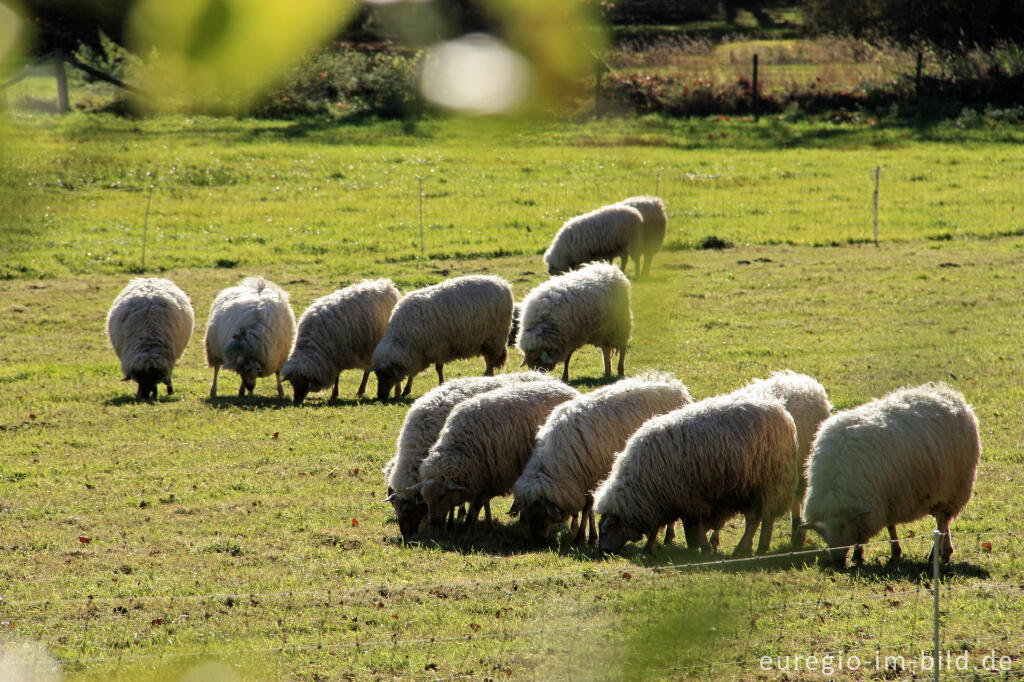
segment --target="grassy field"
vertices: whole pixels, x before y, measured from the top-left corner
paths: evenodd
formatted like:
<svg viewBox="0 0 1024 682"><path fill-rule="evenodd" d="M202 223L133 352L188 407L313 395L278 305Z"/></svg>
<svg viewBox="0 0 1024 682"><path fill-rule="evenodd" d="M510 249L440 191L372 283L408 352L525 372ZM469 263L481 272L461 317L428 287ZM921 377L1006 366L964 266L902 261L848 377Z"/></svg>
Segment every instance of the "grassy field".
<svg viewBox="0 0 1024 682"><path fill-rule="evenodd" d="M979 665L991 650L1024 671L1024 550L1020 537L1022 396L1020 349L1024 243L1016 214L1022 153L1015 132L723 121L469 124L453 121L330 127L277 122L171 118L141 122L73 115L64 123L39 115L8 124L3 164L0 305L0 633L42 644L69 679L177 679L194 666L225 679L541 678L818 678L761 666L759 658L844 652L866 662L842 678L909 677L932 639L928 519L905 527L907 561L888 568L883 544L868 547L866 568L836 574L807 555L695 568L699 557L676 546L611 558L567 547L564 533L544 551L528 547L525 532L500 513L498 528L473 540L447 535L404 546L383 495L382 474L408 405L353 400L358 373L342 375L342 400L330 405L321 393L296 409L261 379L255 398L209 400L201 333L215 293L246 275L263 273L289 290L296 312L333 287L366 276L390 276L405 290L456 275L487 271L505 276L520 297L545 277L539 255L565 216L655 187L670 205L669 249L657 259L653 277L634 285L635 330L626 370L672 370L700 399L785 367L812 374L842 410L902 385L943 379L962 391L980 416L983 450L974 499L954 526L955 556L943 574L943 646ZM102 332L107 308L139 264L148 184L156 185L148 219L147 266L185 288L196 307L197 331L175 373L176 395L138 404ZM591 348L573 359L574 384L586 391L602 383L600 354ZM860 243L871 237L871 168L882 165L881 247ZM425 259L419 260L418 177L424 177ZM898 671L868 668L876 654L905 657ZM712 234L735 244L719 251L690 248ZM479 374L482 360L452 364L448 376ZM786 554L789 537L782 522L771 549ZM436 384L428 371L414 385L415 398ZM739 539L735 522L726 531L725 548Z"/></svg>

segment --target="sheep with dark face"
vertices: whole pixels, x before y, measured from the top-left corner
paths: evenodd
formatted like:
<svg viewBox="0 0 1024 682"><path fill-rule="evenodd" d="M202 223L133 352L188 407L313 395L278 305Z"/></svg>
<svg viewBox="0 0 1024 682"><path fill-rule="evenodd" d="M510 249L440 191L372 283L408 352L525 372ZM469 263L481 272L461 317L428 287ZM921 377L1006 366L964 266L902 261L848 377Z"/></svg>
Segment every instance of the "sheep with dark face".
<svg viewBox="0 0 1024 682"><path fill-rule="evenodd" d="M465 400L488 391L522 382L553 381L549 376L535 372L521 372L488 377L470 377L454 379L431 390L417 400L407 412L396 446L396 454L384 468L388 489L387 501L393 505L403 538L408 541L416 533L427 510L426 503L415 486L420 482L419 467L436 441L451 411Z"/></svg>
<svg viewBox="0 0 1024 682"><path fill-rule="evenodd" d="M557 405L578 396L580 392L559 382L549 380L520 383L486 392L463 401L451 412L437 440L419 467L420 482L413 488L419 490L427 504L427 513L432 526L440 526L451 509L465 502L470 502L468 520L470 532L474 529L479 511L492 497L506 494L521 474L532 452L537 431Z"/></svg>
<svg viewBox="0 0 1024 682"><path fill-rule="evenodd" d="M555 236L551 245L545 253L543 259L551 275L559 275L586 263L594 261L612 261L617 257L621 257L624 272L630 257L634 258L636 276L639 276L643 217L636 208L620 204L613 204L573 218L565 222Z"/></svg>
<svg viewBox="0 0 1024 682"><path fill-rule="evenodd" d="M863 561L861 545L885 527L891 539L891 561L903 556L895 526L932 514L942 535L941 559L948 562L953 552L949 526L971 497L980 450L977 419L962 395L941 382L898 390L858 407L837 413L823 423L814 442L808 469L808 487L804 503L805 525L819 533L829 545L832 563L844 567L849 546L855 545L854 562Z"/></svg>
<svg viewBox="0 0 1024 682"><path fill-rule="evenodd" d="M616 266L605 263L591 263L581 268L547 280L531 291L522 302L522 320L517 345L524 355L524 364L532 369L551 370L560 362L564 362L562 380L568 382L570 357L578 348L588 344L602 348L605 375L611 375L611 354L618 351L618 375L624 376L624 360L632 331L631 288L629 281Z"/></svg>
<svg viewBox="0 0 1024 682"><path fill-rule="evenodd" d="M107 335L120 361L124 380L138 382L137 399L155 399L157 395L157 383L165 383L168 395L173 393L172 372L176 362L182 355L194 328L194 312L188 296L170 280L159 278L138 278L129 282L116 298L108 314L106 323Z"/></svg>
<svg viewBox="0 0 1024 682"><path fill-rule="evenodd" d="M595 492L595 511L601 515L599 544L602 552L618 552L626 542L638 540L646 533L649 538L645 551L652 549L660 526L683 517L688 542L695 542L705 551L710 551L702 521L743 512L747 526L733 556L750 556L757 527L761 526L758 554L769 550L773 521L787 509L797 477L796 460L797 437L795 423L780 401L728 395L704 400L647 421L629 440L624 450L616 456L610 475Z"/></svg>
<svg viewBox="0 0 1024 682"><path fill-rule="evenodd" d="M512 287L503 279L493 276L474 275L455 278L408 294L395 307L383 337L374 350L372 364L378 383L378 399L385 400L393 387L397 395L401 381L409 379L401 395L409 395L414 376L430 365L435 365L439 384L444 383L443 366L450 361L483 355L486 361L485 375L490 376L504 365L507 358L506 342L511 324L513 301Z"/></svg>
<svg viewBox="0 0 1024 682"><path fill-rule="evenodd" d="M644 260L642 271L644 278L650 274L651 266L654 255L660 251L665 238L667 219L664 203L658 196L638 196L625 199L619 203L639 210L642 217L641 241Z"/></svg>
<svg viewBox="0 0 1024 682"><path fill-rule="evenodd" d="M261 277L248 277L236 286L222 290L214 300L206 329L206 353L208 365L215 369L209 397L216 398L218 373L221 367L235 371L242 377L238 396L254 393L256 378L275 375L278 395L284 397L280 373L288 357L294 339L296 323L287 293L275 284Z"/></svg>
<svg viewBox="0 0 1024 682"><path fill-rule="evenodd" d="M370 371L372 355L386 328L392 311L401 295L389 278L374 281L365 280L322 297L313 302L300 318L295 346L282 370L282 380L292 383L295 404L300 405L308 393L322 390L332 386L331 400L337 400L340 372L351 368L364 369L362 379L356 395L363 396Z"/></svg>
<svg viewBox="0 0 1024 682"><path fill-rule="evenodd" d="M538 434L534 452L513 490L515 497L514 510L518 510L527 522L535 542L545 542L553 524L565 521L578 512L582 513L580 527L573 544L582 544L589 523L591 544L597 543L597 534L592 511L592 492L610 471L615 455L622 450L630 436L648 419L669 412L693 401L687 388L671 376L651 373L635 378L624 379L564 403L554 409Z"/></svg>

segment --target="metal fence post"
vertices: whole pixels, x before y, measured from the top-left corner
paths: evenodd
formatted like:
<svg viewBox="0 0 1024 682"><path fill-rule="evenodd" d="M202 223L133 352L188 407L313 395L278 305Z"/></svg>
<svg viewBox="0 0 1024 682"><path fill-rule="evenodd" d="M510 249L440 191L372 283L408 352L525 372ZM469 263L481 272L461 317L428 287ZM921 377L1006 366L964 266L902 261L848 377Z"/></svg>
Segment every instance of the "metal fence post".
<svg viewBox="0 0 1024 682"><path fill-rule="evenodd" d="M939 609L939 565L940 545L943 533L937 529L933 531L933 547L932 551L933 567L934 616L934 655L935 659L934 676L934 680L938 682L940 678L940 667L941 663L940 652Z"/></svg>

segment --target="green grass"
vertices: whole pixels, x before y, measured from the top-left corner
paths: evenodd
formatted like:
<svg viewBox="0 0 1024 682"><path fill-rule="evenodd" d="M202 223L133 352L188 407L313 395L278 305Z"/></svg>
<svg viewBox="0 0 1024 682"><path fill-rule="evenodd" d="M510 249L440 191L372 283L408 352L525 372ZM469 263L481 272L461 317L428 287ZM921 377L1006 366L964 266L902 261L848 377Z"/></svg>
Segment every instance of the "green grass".
<svg viewBox="0 0 1024 682"><path fill-rule="evenodd" d="M520 297L545 277L539 254L565 216L659 183L670 209L670 248L656 259L653 277L634 285L635 330L626 371L650 367L674 372L701 398L786 367L818 377L841 410L903 385L945 379L965 394L981 420L983 452L974 498L954 527L956 553L942 580L944 648L1012 656L1017 671L1024 662L1020 468L1024 460L1020 350L1023 239L1013 235L1020 151L993 132L792 124L775 150L766 139L775 124L734 122L479 125L434 120L404 132L400 123L333 127L215 119L134 121L74 116L18 122L5 159L4 191L26 203L3 205L0 311L0 632L39 642L59 661L67 679L178 679L189 667L214 660L251 679L512 678L780 678L759 668L760 656L848 653L917 656L931 645L930 567L925 565L928 519L905 527L907 561L889 569L882 544L868 547L866 568L838 574L798 556L736 566L649 571L700 559L677 546L607 559L568 547L564 531L548 549L535 550L503 513L510 500L495 500L498 528L471 541L452 535L403 546L380 475L410 401L387 405L352 399L359 375L345 372L339 405L318 394L296 409L261 379L255 398L209 400L201 336L214 294L247 274L263 273L289 290L296 312L340 283L366 276L390 276L404 289L478 271L508 277ZM147 170L156 171L147 260L192 296L198 329L175 372L175 395L137 404L103 335L105 311L136 267L145 193L110 187L143 187ZM870 237L870 167L883 164L881 248L852 242ZM600 354L591 348L574 357L572 375L582 391L602 383ZM419 261L415 176L425 176L426 261ZM689 248L712 233L738 245L717 251ZM447 376L479 374L481 360L450 365ZM436 385L429 371L414 383L413 398ZM788 535L781 521L771 549L787 551ZM734 135L725 142L699 139L696 132ZM739 539L736 521L725 531L725 548Z"/></svg>

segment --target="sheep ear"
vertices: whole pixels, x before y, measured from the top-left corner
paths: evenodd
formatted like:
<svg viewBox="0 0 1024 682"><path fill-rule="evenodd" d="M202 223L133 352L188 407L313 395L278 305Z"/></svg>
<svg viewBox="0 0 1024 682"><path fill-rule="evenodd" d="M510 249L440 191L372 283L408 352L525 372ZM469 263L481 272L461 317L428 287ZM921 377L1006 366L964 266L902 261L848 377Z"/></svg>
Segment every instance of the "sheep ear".
<svg viewBox="0 0 1024 682"><path fill-rule="evenodd" d="M521 368L526 366L527 365L527 361L525 357L525 355L519 367Z"/></svg>
<svg viewBox="0 0 1024 682"><path fill-rule="evenodd" d="M560 521L564 516L562 512L558 506L552 502L548 502L546 508L547 515L554 521Z"/></svg>
<svg viewBox="0 0 1024 682"><path fill-rule="evenodd" d="M408 487L408 490L420 490L423 488L425 481L420 481Z"/></svg>
<svg viewBox="0 0 1024 682"><path fill-rule="evenodd" d="M521 512L521 507L520 502L517 500L513 502L508 511L509 516L518 516Z"/></svg>
<svg viewBox="0 0 1024 682"><path fill-rule="evenodd" d="M397 497L397 493L392 493L382 500L382 502L386 503L390 503L394 501Z"/></svg>
<svg viewBox="0 0 1024 682"><path fill-rule="evenodd" d="M456 483L449 480L446 485L447 489L451 491L465 490L465 486Z"/></svg>

